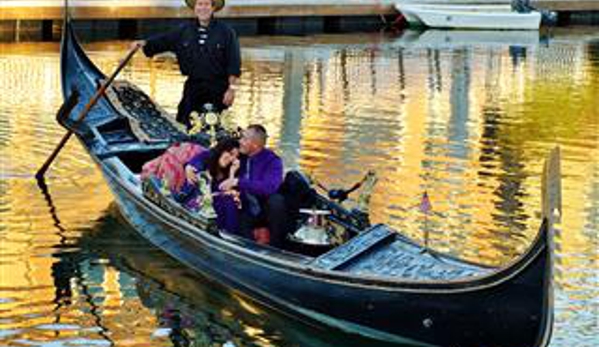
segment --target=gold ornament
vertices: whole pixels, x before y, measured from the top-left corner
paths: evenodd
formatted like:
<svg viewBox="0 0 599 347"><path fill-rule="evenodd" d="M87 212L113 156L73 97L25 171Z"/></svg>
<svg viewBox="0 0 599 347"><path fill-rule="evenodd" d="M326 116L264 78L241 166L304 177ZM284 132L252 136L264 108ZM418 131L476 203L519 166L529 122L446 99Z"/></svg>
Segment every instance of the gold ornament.
<svg viewBox="0 0 599 347"><path fill-rule="evenodd" d="M214 126L218 124L219 120L219 116L215 113L213 112L209 112L205 114L205 120L206 124L210 126Z"/></svg>

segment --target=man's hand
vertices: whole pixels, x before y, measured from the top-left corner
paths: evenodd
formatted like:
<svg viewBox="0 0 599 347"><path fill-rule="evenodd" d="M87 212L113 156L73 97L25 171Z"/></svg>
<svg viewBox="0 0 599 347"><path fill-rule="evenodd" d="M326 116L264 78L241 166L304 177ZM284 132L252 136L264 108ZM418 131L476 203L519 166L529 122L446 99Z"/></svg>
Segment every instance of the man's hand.
<svg viewBox="0 0 599 347"><path fill-rule="evenodd" d="M187 181L194 184L198 182L197 174L197 170L191 165L186 165L185 168L185 173Z"/></svg>
<svg viewBox="0 0 599 347"><path fill-rule="evenodd" d="M227 106L231 106L233 104L235 97L235 89L231 86L229 86L224 95L222 100L223 104Z"/></svg>
<svg viewBox="0 0 599 347"><path fill-rule="evenodd" d="M240 195L239 191L235 190L228 190L230 191L226 191L222 194L226 195L231 196L238 209L240 209L242 208Z"/></svg>
<svg viewBox="0 0 599 347"><path fill-rule="evenodd" d="M238 183L238 179L234 178L229 178L219 184L219 190L222 191L227 191L231 190L235 187L236 187Z"/></svg>
<svg viewBox="0 0 599 347"><path fill-rule="evenodd" d="M142 48L146 45L146 41L144 40L137 40L132 42L130 48L133 49L138 48Z"/></svg>

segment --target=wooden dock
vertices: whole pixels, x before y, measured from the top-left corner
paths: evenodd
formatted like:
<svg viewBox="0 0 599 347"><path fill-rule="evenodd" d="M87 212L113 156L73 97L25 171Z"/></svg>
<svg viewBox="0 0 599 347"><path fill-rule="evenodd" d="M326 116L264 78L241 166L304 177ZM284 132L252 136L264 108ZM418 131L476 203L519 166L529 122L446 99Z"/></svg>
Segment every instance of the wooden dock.
<svg viewBox="0 0 599 347"><path fill-rule="evenodd" d="M228 0L225 9L216 15L225 18L297 17L318 16L354 16L387 15L396 13L394 6L395 0ZM100 20L105 19L127 19L184 18L193 16L192 11L185 5L184 0L137 0L133 1L113 0L70 0L69 4L73 17L80 19ZM0 20L56 20L63 18L64 0L1 0L0 5ZM530 0L534 7L561 12L590 11L599 11L599 0ZM484 0L484 2L498 2L509 3L510 0ZM460 2L480 2L483 0L457 0ZM423 0L420 2L438 2L443 0ZM451 2L456 0L445 0Z"/></svg>
<svg viewBox="0 0 599 347"><path fill-rule="evenodd" d="M320 32L364 31L377 30L393 21L398 14L394 5L397 0L227 0L227 6L215 16L229 19L236 23L236 30L243 35L268 34L306 34ZM110 37L128 39L152 33L161 25L180 18L190 18L194 16L183 0L69 0L70 15L77 19L79 24L88 25L84 31L93 35L100 34ZM0 0L0 41L39 40L54 40L59 37L60 21L64 16L65 0ZM530 0L533 6L542 9L557 11L562 24L568 24L572 14L582 13L590 24L599 24L599 0ZM410 0L417 2L501 3L508 4L512 0Z"/></svg>
<svg viewBox="0 0 599 347"><path fill-rule="evenodd" d="M229 18L293 17L318 16L354 16L387 15L396 13L394 6L395 0L228 0L225 9L218 13L218 17ZM192 11L185 5L184 0L137 0L133 1L113 0L69 0L72 16L79 19L111 19L126 19L183 18L193 16ZM63 18L64 0L1 0L0 5L0 20L56 20ZM549 10L570 12L579 11L599 11L599 0L530 0L535 7ZM487 2L508 2L511 0L483 0ZM479 2L482 0L458 0L462 2ZM432 0L421 0L425 2ZM446 0L450 2L457 0ZM433 0L438 2L443 0Z"/></svg>
<svg viewBox="0 0 599 347"><path fill-rule="evenodd" d="M599 11L599 0L531 0L531 3L534 7L558 12L590 12Z"/></svg>
<svg viewBox="0 0 599 347"><path fill-rule="evenodd" d="M387 14L394 14L393 0L227 0L227 6L216 16L224 18L296 17L309 16L361 16ZM73 17L80 19L125 19L182 18L194 16L192 12L185 4L183 0L137 0L133 1L113 0L69 0L69 6ZM0 4L0 20L54 20L63 18L64 0L2 0Z"/></svg>

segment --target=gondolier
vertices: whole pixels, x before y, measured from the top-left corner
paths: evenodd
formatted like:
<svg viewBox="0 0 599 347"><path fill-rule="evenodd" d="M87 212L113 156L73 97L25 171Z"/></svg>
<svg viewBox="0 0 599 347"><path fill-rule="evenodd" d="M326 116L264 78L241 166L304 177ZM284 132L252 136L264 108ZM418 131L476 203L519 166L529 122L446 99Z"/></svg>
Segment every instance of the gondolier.
<svg viewBox="0 0 599 347"><path fill-rule="evenodd" d="M220 112L233 104L235 97L235 85L241 73L240 69L241 63L239 43L235 31L226 24L213 18L213 14L224 7L225 0L186 0L187 4L194 10L197 20L181 25L176 29L167 33L155 36L143 41L135 41L134 45L142 45L144 54L149 57L168 51L175 53L178 61L181 73L187 77L184 87L183 95L178 107L177 120L190 128L190 115L192 111L202 112L202 107L206 104L212 104L215 111Z"/></svg>

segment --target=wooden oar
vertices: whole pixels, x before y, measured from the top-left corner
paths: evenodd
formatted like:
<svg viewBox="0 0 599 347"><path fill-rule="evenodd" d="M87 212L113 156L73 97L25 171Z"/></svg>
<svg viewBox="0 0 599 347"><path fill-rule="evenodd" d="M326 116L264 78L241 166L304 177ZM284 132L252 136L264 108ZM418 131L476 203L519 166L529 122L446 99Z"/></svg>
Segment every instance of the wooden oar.
<svg viewBox="0 0 599 347"><path fill-rule="evenodd" d="M49 167L60 151L68 141L72 135L74 131L73 129L77 127L85 118L92 108L103 95L108 86L112 83L115 78L131 59L135 53L139 50L140 46L136 46L130 50L130 51L125 58L119 65L109 78L103 83L84 108L77 118L73 127L69 129L47 160L38 171L35 176L38 181L43 180L45 172L47 171Z"/></svg>
<svg viewBox="0 0 599 347"><path fill-rule="evenodd" d="M80 94L77 89L73 89L71 93L63 105L61 106L56 115L56 121L62 126L66 127L65 121L69 116L72 111L79 101Z"/></svg>

